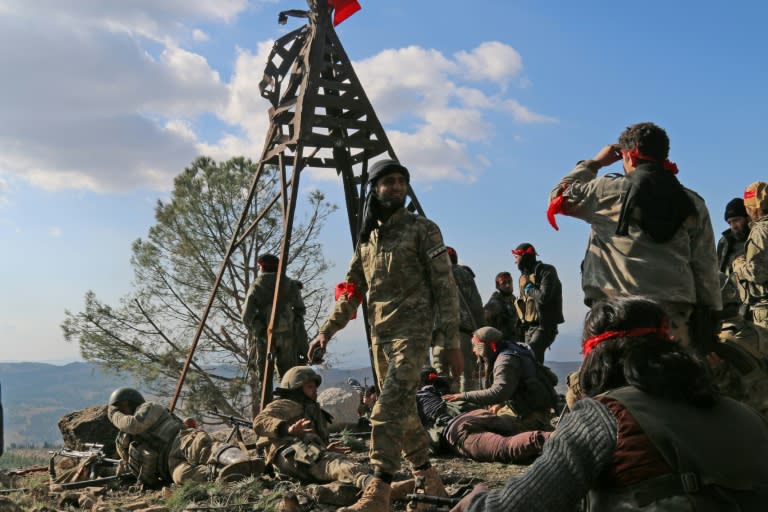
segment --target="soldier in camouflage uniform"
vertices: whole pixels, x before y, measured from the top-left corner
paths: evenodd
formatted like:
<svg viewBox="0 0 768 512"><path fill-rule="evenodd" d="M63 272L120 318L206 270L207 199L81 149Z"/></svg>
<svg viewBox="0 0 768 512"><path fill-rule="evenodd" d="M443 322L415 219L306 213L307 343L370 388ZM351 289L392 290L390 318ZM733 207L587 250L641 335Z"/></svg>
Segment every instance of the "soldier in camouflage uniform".
<svg viewBox="0 0 768 512"><path fill-rule="evenodd" d="M464 361L464 371L460 378L458 390L463 391L475 390L480 388L477 362L472 352L472 333L483 324L484 320L482 300L475 282L475 275L470 267L458 264L458 257L454 248L447 246L447 251L452 264L453 275L459 291L460 325L459 324L461 350ZM446 373L440 364L442 347L434 347L433 352L433 358L435 366L439 373Z"/></svg>
<svg viewBox="0 0 768 512"><path fill-rule="evenodd" d="M513 292L513 280L510 272L501 272L496 275L495 281L496 289L484 307L485 325L494 327L502 332L505 340L518 341L522 341L522 335L521 328L515 306L516 298Z"/></svg>
<svg viewBox="0 0 768 512"><path fill-rule="evenodd" d="M739 313L741 301L737 290L731 279L721 273L723 308L723 316L719 338L720 342L715 352L707 358L711 366L714 379L723 394L751 406L768 421L768 330L744 319Z"/></svg>
<svg viewBox="0 0 768 512"><path fill-rule="evenodd" d="M289 370L283 377L279 388L275 390L276 400L272 401L253 419L253 430L259 437L257 441L258 448L265 453L267 463L272 465L278 474L295 478L304 483L315 483L326 484L334 481L357 487L351 494L353 500L359 489L363 489L371 478L365 466L346 456L349 450L341 441L329 441L330 414L323 410L317 402L318 388L323 379L311 367L298 366ZM336 484L313 487L312 492L321 503L346 505L344 488ZM394 485L413 488L413 481Z"/></svg>
<svg viewBox="0 0 768 512"><path fill-rule="evenodd" d="M265 464L259 459L250 459L247 453L234 446L216 441L204 431L193 428L184 428L182 421L158 403L147 402L137 390L130 388L119 388L111 394L108 409L108 419L120 431L116 443L121 460L121 471L130 471L143 483L151 485L192 482L204 482L216 477L218 481L230 481L254 474L261 474Z"/></svg>
<svg viewBox="0 0 768 512"><path fill-rule="evenodd" d="M721 307L714 235L709 213L704 200L694 192L684 188L676 178L677 166L668 161L669 141L665 131L652 123L641 123L629 127L621 134L618 144L605 146L592 160L580 161L575 168L558 183L551 193L548 217L555 228L554 214L560 213L582 219L592 226L588 246L582 265L582 285L587 305L622 295L641 295L657 302L668 315L672 335L686 345L689 341L688 323L695 307L700 310L719 311ZM625 173L597 177L598 170L619 160L623 161Z"/></svg>
<svg viewBox="0 0 768 512"><path fill-rule="evenodd" d="M306 309L301 294L301 282L286 277L283 284L285 292L282 302L277 324L273 333L272 351L274 355L278 375L283 376L290 368L306 363L305 358L308 348L308 338L304 324L304 316ZM249 288L242 313L242 319L254 341L256 349L256 362L258 370L263 373L266 359L267 337L267 328L269 323L274 295L279 260L275 255L265 254L256 261L260 272Z"/></svg>
<svg viewBox="0 0 768 512"><path fill-rule="evenodd" d="M459 319L458 293L447 252L438 226L428 219L411 213L404 207L409 185L409 171L393 159L375 162L369 172L369 189L357 246L346 276L347 291L336 302L334 310L310 345L310 360L316 349L324 350L330 338L348 323L366 293L374 364L381 392L371 414L372 427L370 457L375 477L367 487L361 499L346 511L390 511L391 478L399 468L401 455L409 462L415 475L425 477L427 494L446 496L442 481L429 461L429 439L419 420L416 403L420 369L427 359L431 342L443 347L442 362L456 379L463 371L458 335Z"/></svg>
<svg viewBox="0 0 768 512"><path fill-rule="evenodd" d="M747 212L752 220L751 229L746 244L745 255L734 260L732 266L733 273L739 284L745 291L752 318L755 324L768 328L768 183L762 182L755 182L748 186L744 194L744 202Z"/></svg>

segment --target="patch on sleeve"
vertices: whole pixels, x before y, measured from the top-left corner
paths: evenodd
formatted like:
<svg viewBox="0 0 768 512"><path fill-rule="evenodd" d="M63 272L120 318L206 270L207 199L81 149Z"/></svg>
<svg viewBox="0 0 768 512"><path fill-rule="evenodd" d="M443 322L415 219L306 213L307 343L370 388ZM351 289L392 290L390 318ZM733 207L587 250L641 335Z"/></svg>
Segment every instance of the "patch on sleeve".
<svg viewBox="0 0 768 512"><path fill-rule="evenodd" d="M442 243L426 251L429 258L433 259L437 257L443 253L446 252L447 249L445 245Z"/></svg>

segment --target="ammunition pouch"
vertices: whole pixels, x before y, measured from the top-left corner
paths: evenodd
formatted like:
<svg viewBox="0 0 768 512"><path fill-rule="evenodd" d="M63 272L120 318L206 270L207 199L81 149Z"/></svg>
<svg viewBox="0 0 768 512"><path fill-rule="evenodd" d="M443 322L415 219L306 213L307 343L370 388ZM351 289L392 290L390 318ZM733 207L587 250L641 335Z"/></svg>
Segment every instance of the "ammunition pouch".
<svg viewBox="0 0 768 512"><path fill-rule="evenodd" d="M525 286L529 283L535 284L535 274L528 275L524 274L519 278L519 297L515 300L514 304L519 320L527 325L532 324L538 324L539 320L539 316L534 298L526 295L524 291Z"/></svg>
<svg viewBox="0 0 768 512"><path fill-rule="evenodd" d="M161 454L151 449L146 445L137 441L132 441L128 447L128 467L131 473L136 477L139 482L151 485L156 485L168 479L168 469L160 467L162 463Z"/></svg>
<svg viewBox="0 0 768 512"><path fill-rule="evenodd" d="M309 467L320 459L324 450L316 445L302 441L297 441L278 450L273 459L272 464L277 473L304 481L310 481L314 479L308 471Z"/></svg>

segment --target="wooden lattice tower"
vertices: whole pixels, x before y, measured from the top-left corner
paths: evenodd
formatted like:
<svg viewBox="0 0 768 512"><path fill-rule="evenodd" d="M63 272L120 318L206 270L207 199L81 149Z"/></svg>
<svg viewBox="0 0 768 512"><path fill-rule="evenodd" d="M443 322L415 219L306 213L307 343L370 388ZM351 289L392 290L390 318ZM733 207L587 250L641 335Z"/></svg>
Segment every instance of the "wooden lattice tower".
<svg viewBox="0 0 768 512"><path fill-rule="evenodd" d="M182 371L170 409L175 407L197 344L201 335L227 262L238 245L251 233L265 213L280 200L283 216L283 232L272 311L269 322L267 354L272 353L272 333L276 325L281 298L278 292L285 277L301 173L306 167L335 169L343 184L352 244L356 247L365 194L369 161L381 155L396 159L395 153L333 27L327 0L308 0L309 11L291 10L280 13L279 23L285 23L288 16L307 18L307 24L283 36L276 41L270 54L260 86L261 95L271 103L269 111L270 122L263 151L244 207L211 291L208 303L203 313ZM248 226L244 223L263 169L269 165L277 166L280 178L280 191ZM261 408L271 400L274 364L270 358L262 371ZM410 210L424 214L413 190L409 187ZM370 352L370 331L364 303L363 315Z"/></svg>

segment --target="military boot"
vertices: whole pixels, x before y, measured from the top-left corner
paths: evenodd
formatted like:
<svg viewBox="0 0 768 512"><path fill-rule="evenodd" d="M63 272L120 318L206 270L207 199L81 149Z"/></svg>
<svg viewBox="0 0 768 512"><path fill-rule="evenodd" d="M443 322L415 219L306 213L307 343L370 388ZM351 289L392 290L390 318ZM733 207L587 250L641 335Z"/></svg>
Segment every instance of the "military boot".
<svg viewBox="0 0 768 512"><path fill-rule="evenodd" d="M447 497L448 495L440 476L434 467L430 467L422 470L415 470L413 473L415 478L423 478L424 482L424 490L425 494L430 496ZM408 507L409 511L414 510L417 512L423 512L431 509L432 505L424 503L420 503L414 508Z"/></svg>
<svg viewBox="0 0 768 512"><path fill-rule="evenodd" d="M348 507L338 509L338 512L390 512L391 508L391 486L380 478L374 477L370 481L366 487L361 498L354 504Z"/></svg>
<svg viewBox="0 0 768 512"><path fill-rule="evenodd" d="M354 504L360 494L360 488L353 485L340 482L334 482L329 484L317 485L310 485L308 488L309 493L318 503L327 505L344 506Z"/></svg>

